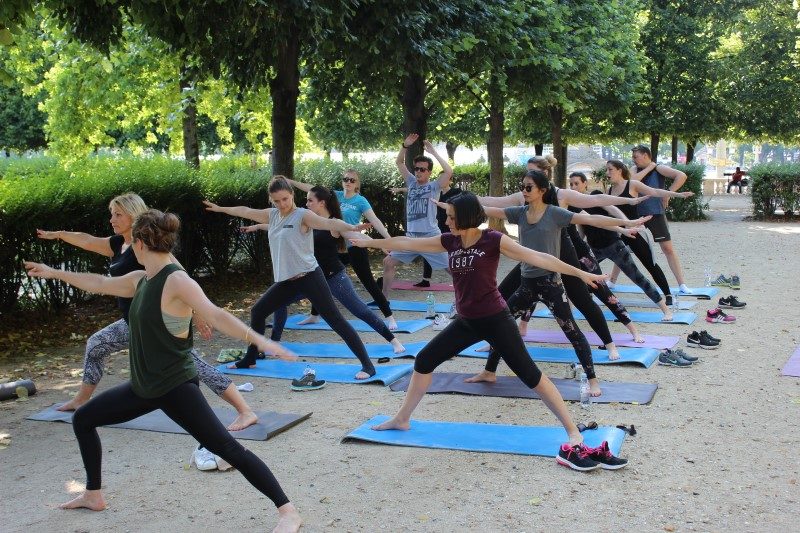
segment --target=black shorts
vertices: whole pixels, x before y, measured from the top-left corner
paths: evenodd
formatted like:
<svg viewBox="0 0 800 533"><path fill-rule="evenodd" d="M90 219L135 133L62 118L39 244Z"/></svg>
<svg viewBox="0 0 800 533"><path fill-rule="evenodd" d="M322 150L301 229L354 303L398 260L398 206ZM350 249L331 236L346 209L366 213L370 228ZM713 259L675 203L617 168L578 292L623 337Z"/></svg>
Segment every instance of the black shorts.
<svg viewBox="0 0 800 533"><path fill-rule="evenodd" d="M645 225L651 232L656 243L661 242L670 241L671 239L666 218L664 214L654 214L652 217Z"/></svg>

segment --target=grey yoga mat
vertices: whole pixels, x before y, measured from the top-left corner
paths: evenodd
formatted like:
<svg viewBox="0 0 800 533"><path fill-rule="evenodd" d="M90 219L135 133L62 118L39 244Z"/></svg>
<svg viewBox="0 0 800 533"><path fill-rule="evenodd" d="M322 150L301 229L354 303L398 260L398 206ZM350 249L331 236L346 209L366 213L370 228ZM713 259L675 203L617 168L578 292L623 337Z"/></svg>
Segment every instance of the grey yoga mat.
<svg viewBox="0 0 800 533"><path fill-rule="evenodd" d="M231 432L231 435L238 439L253 440L267 440L291 428L309 418L312 413L308 413L300 415L274 412L270 411L256 411L259 422L240 431ZM124 423L105 426L111 428L132 429L168 433L187 434L183 429L169 418L159 409ZM59 422L71 423L73 412L64 412L55 410L60 404L55 404L42 411L27 417L28 420ZM222 423L227 426L235 419L236 413L233 409L213 407L213 411Z"/></svg>
<svg viewBox="0 0 800 533"><path fill-rule="evenodd" d="M455 393L493 397L514 398L526 398L539 399L538 395L530 389L516 376L497 376L497 383L465 383L464 379L474 374L435 372L428 393ZM619 403L646 404L653 400L658 384L617 382L601 381L602 396L592 398L592 403ZM565 401L580 401L579 388L581 382L571 379L551 378ZM410 380L408 376L390 385L391 391L406 391Z"/></svg>

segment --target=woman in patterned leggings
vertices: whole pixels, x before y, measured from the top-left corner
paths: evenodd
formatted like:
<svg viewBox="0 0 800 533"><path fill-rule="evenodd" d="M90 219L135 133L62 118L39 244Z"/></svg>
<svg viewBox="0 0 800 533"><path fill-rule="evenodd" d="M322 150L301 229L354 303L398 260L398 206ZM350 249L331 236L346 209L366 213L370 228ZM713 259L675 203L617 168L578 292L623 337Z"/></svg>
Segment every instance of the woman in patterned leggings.
<svg viewBox="0 0 800 533"><path fill-rule="evenodd" d="M110 220L114 235L110 237L98 237L79 232L37 230L37 237L48 240L61 240L76 247L111 258L109 272L112 278L145 268L136 259L130 247L133 223L136 217L148 209L142 198L132 192L115 197L109 204ZM73 411L89 401L103 375L105 361L112 353L129 348L128 312L131 298L116 298L123 317L89 336L85 349L83 382L76 396L70 401L57 408L62 411ZM232 431L241 430L257 422L257 417L229 378L201 359L198 352L193 349L191 353L198 371L199 379L237 410L237 417L227 428ZM210 339L211 329L204 321L196 319L201 337Z"/></svg>

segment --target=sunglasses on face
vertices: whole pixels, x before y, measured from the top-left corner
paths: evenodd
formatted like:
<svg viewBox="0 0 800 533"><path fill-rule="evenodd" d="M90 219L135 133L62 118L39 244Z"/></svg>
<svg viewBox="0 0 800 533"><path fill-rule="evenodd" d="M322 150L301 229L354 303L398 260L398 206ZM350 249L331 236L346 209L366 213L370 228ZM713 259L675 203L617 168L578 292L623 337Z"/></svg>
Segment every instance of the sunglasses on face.
<svg viewBox="0 0 800 533"><path fill-rule="evenodd" d="M527 184L520 184L518 189L522 192L526 192L530 193L533 189L535 186L531 184L525 185Z"/></svg>
<svg viewBox="0 0 800 533"><path fill-rule="evenodd" d="M430 169L422 167L414 167L414 171L417 172L429 172L430 170Z"/></svg>
<svg viewBox="0 0 800 533"><path fill-rule="evenodd" d="M347 183L356 183L356 179L354 178L344 177L343 179L342 177L342 182Z"/></svg>

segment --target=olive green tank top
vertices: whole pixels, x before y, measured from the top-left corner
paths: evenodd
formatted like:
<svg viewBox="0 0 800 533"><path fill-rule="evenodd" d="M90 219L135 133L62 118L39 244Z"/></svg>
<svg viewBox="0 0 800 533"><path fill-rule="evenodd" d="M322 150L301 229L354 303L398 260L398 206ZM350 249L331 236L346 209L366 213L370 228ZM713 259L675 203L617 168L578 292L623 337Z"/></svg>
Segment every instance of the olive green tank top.
<svg viewBox="0 0 800 533"><path fill-rule="evenodd" d="M191 323L188 338L178 338L169 332L162 317L161 301L164 285L169 275L181 269L176 264L169 264L149 280L145 276L140 280L131 303L129 316L131 381L133 392L138 396L149 399L162 396L177 386L196 377L198 372L190 353L193 346Z"/></svg>

